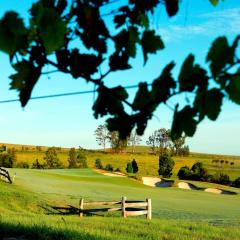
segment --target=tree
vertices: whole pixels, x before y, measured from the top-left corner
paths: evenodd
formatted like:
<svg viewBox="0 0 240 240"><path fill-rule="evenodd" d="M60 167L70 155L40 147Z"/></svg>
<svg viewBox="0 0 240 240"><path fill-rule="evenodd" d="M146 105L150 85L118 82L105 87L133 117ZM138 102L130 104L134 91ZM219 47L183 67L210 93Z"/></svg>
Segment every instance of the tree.
<svg viewBox="0 0 240 240"><path fill-rule="evenodd" d="M30 16L24 20L15 11L7 11L0 20L0 50L9 56L10 63L16 72L10 76L11 81L10 88L19 91L20 102L23 107L28 103L33 89L43 73L61 72L65 74L69 74L76 79L82 78L96 86L98 95L93 105L94 118L108 116L107 125L110 131L118 131L121 139L125 139L135 127L138 135L143 135L148 122L159 105L168 105L169 100L177 96L191 94L191 101L187 98L186 102L181 101L181 109L177 101L175 105L171 133L172 139L177 139L183 135L193 136L196 131L198 124L206 118L215 121L219 116L224 98L228 98L236 104L240 104L240 89L239 85L240 65L237 49L240 37L238 35L230 44L226 37L222 36L214 40L206 56L207 67L203 67L196 63L194 54L189 54L183 62L177 77L171 76L175 65L174 61L167 64L150 85L148 80L139 83L138 90L133 100L129 100L127 90L121 85L110 87L106 85L106 78L117 71L124 71L130 69L132 60L137 57L137 48L142 48L144 64L146 64L150 54L155 54L165 48L165 44L151 23L151 18L157 10L160 5L164 6L169 17L173 17L178 13L181 0L150 0L142 2L138 0L126 1L121 1L116 4L109 0L70 1L64 0L39 0L33 3L29 11ZM212 5L217 5L219 0L208 0ZM111 16L108 21L104 21L104 15ZM125 107L131 108L129 112ZM105 10L106 14L102 14Z"/></svg>
<svg viewBox="0 0 240 240"><path fill-rule="evenodd" d="M138 167L137 163L135 159L134 158L132 162L131 165L132 163L133 173L137 173L138 171Z"/></svg>
<svg viewBox="0 0 240 240"><path fill-rule="evenodd" d="M79 168L88 168L87 159L85 155L83 150L79 149L78 151L76 163L76 167Z"/></svg>
<svg viewBox="0 0 240 240"><path fill-rule="evenodd" d="M181 155L182 151L181 153L182 148L184 148L185 141L186 137L184 136L182 137L180 137L176 139L172 140L173 146L174 155Z"/></svg>
<svg viewBox="0 0 240 240"><path fill-rule="evenodd" d="M128 173L133 173L133 169L132 162L128 162L127 164L126 171Z"/></svg>
<svg viewBox="0 0 240 240"><path fill-rule="evenodd" d="M101 159L97 158L95 161L95 167L98 169L103 169L103 165L102 164Z"/></svg>
<svg viewBox="0 0 240 240"><path fill-rule="evenodd" d="M58 168L62 166L62 165L57 155L56 148L54 147L50 147L50 149L49 147L45 153L45 155L44 159L46 163L46 167L49 168Z"/></svg>
<svg viewBox="0 0 240 240"><path fill-rule="evenodd" d="M107 125L105 124L101 125L99 125L95 131L96 140L99 145L103 147L104 151L105 150L107 141L108 141L109 137L109 132L107 128Z"/></svg>
<svg viewBox="0 0 240 240"><path fill-rule="evenodd" d="M132 153L136 152L135 151L135 146L137 145L142 141L140 136L138 135L137 135L136 131L132 131L129 138L128 139L128 145L130 145L132 149Z"/></svg>
<svg viewBox="0 0 240 240"><path fill-rule="evenodd" d="M115 131L111 132L109 132L109 139L108 137L112 150L115 152L123 152L124 148L125 150L127 146L127 139L121 139L119 135L119 132Z"/></svg>
<svg viewBox="0 0 240 240"><path fill-rule="evenodd" d="M69 151L68 155L69 155L68 161L69 165L68 167L71 168L76 168L77 166L77 156L75 148L71 148Z"/></svg>
<svg viewBox="0 0 240 240"><path fill-rule="evenodd" d="M190 180L192 176L192 172L188 166L183 166L185 167L181 167L177 175L179 179L186 180Z"/></svg>
<svg viewBox="0 0 240 240"><path fill-rule="evenodd" d="M13 147L12 149L8 149L8 150L9 151L0 153L0 165L1 167L12 168L16 162L17 158L16 157L15 149Z"/></svg>
<svg viewBox="0 0 240 240"><path fill-rule="evenodd" d="M156 149L158 149L160 153L160 154L167 150L170 146L171 145L170 130L164 129L166 128L160 128L162 129L155 130L149 137L147 141L146 140L147 145L150 145L153 153L156 153Z"/></svg>
<svg viewBox="0 0 240 240"><path fill-rule="evenodd" d="M175 163L172 159L170 155L167 153L165 152L159 156L159 168L158 172L159 176L165 177L167 178L171 177L173 168L175 164Z"/></svg>

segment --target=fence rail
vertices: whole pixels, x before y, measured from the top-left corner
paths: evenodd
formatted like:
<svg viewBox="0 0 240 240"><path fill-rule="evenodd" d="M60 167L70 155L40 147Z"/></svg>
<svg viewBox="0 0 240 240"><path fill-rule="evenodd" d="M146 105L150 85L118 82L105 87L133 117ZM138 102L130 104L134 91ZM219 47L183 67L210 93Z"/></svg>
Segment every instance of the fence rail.
<svg viewBox="0 0 240 240"><path fill-rule="evenodd" d="M0 176L1 178L4 177L8 180L11 185L13 182L8 171L9 170L3 169L5 168L0 167Z"/></svg>
<svg viewBox="0 0 240 240"><path fill-rule="evenodd" d="M80 199L79 204L79 216L82 217L84 216L84 213L105 212L121 211L122 217L126 218L131 216L135 216L146 215L147 220L152 218L152 206L151 199L146 199L146 201L127 201L127 197L122 197L122 201L105 201L85 202L83 198ZM121 205L120 207L96 208L89 209L84 207L89 206L100 206L111 205ZM138 208L140 207L146 207L144 208Z"/></svg>

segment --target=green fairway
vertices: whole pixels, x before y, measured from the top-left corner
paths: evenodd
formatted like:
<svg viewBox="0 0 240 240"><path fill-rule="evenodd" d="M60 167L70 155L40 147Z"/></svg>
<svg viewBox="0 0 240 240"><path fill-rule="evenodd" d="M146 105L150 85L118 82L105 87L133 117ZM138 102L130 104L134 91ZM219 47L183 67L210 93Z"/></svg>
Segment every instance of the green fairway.
<svg viewBox="0 0 240 240"><path fill-rule="evenodd" d="M0 201L0 237L9 237L24 236L24 239L32 239L37 236L37 239L115 239L117 233L119 239L194 239L240 239L240 234L239 228L240 224L239 216L240 212L240 195L220 195L198 191L182 190L174 187L170 188L156 188L145 186L139 182L128 178L112 177L105 176L90 169L35 170L29 169L10 169L11 175L16 171L17 176L13 185L0 181L1 196ZM72 205L76 207L81 197L87 200L120 200L122 196L126 196L130 200L144 200L148 197L152 199L153 205L153 220L149 222L143 217L124 219L120 218L120 213L108 214L104 218L100 212L98 217L85 217L81 220L77 215L63 216L56 214L52 207Z"/></svg>

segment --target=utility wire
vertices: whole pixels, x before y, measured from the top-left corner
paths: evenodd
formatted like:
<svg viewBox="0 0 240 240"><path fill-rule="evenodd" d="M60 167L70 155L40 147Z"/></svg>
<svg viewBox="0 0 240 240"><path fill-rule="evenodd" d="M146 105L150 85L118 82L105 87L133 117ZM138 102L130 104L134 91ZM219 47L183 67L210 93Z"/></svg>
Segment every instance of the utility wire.
<svg viewBox="0 0 240 240"><path fill-rule="evenodd" d="M88 94L98 92L95 90L91 90L87 91L84 91L72 92L56 94L46 95L31 97L30 100L36 100L41 99L54 98L59 97L72 96L77 95ZM20 100L18 99L10 99L8 100L0 100L0 104L8 103L17 102ZM123 87L126 89L131 89L136 88L139 86L137 85L132 85L128 86ZM149 87L152 84L148 84Z"/></svg>

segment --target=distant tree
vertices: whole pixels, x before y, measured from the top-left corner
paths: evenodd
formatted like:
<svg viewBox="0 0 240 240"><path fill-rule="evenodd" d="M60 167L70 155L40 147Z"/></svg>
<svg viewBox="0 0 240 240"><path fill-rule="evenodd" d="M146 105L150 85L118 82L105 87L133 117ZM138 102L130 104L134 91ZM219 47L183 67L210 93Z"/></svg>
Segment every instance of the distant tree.
<svg viewBox="0 0 240 240"><path fill-rule="evenodd" d="M77 166L77 154L75 148L71 148L69 151L68 156L68 164L69 162L68 168L76 168Z"/></svg>
<svg viewBox="0 0 240 240"><path fill-rule="evenodd" d="M42 151L42 147L40 146L36 146L36 150L38 151Z"/></svg>
<svg viewBox="0 0 240 240"><path fill-rule="evenodd" d="M105 124L101 125L99 125L95 131L96 140L99 145L103 147L104 151L105 150L107 142L109 138L109 132L107 128L107 125Z"/></svg>
<svg viewBox="0 0 240 240"><path fill-rule="evenodd" d="M156 148L158 148L158 143L157 134L157 130L155 131L149 136L147 141L146 142L147 145L149 145L153 154L156 154Z"/></svg>
<svg viewBox="0 0 240 240"><path fill-rule="evenodd" d="M203 163L199 162L197 162L192 166L191 171L192 171L192 175L191 179L194 180L199 180L203 181L207 178L208 174L207 169L203 167Z"/></svg>
<svg viewBox="0 0 240 240"><path fill-rule="evenodd" d="M126 171L128 173L133 173L133 169L132 162L128 162L127 164Z"/></svg>
<svg viewBox="0 0 240 240"><path fill-rule="evenodd" d="M235 188L240 188L240 177L239 177L233 181L232 186L237 187Z"/></svg>
<svg viewBox="0 0 240 240"><path fill-rule="evenodd" d="M234 162L231 162L230 165L233 166L234 164Z"/></svg>
<svg viewBox="0 0 240 240"><path fill-rule="evenodd" d="M186 137L179 137L179 138L172 140L173 150L174 155L182 155L183 151L181 151L184 146Z"/></svg>
<svg viewBox="0 0 240 240"><path fill-rule="evenodd" d="M152 153L156 154L157 150L160 154L162 153L168 149L171 145L170 130L164 129L166 128L162 128L157 130L156 130L151 134L146 142L148 146L149 145L151 147Z"/></svg>
<svg viewBox="0 0 240 240"><path fill-rule="evenodd" d="M159 167L158 174L163 177L167 177L167 178L171 177L173 168L175 164L175 163L172 159L170 155L167 153L165 152L159 156Z"/></svg>
<svg viewBox="0 0 240 240"><path fill-rule="evenodd" d="M132 149L132 153L136 152L135 151L135 149L136 145L137 145L142 141L140 136L136 134L138 133L134 130L135 131L132 131L129 138L128 139L128 145L130 145Z"/></svg>
<svg viewBox="0 0 240 240"><path fill-rule="evenodd" d="M105 170L109 171L113 171L113 166L111 164L107 164L105 167Z"/></svg>
<svg viewBox="0 0 240 240"><path fill-rule="evenodd" d="M137 173L138 171L138 165L135 159L133 159L132 162L133 173Z"/></svg>
<svg viewBox="0 0 240 240"><path fill-rule="evenodd" d="M114 152L123 152L124 148L125 150L127 146L127 139L121 139L118 132L116 131L112 131L114 132L109 132L109 137L108 139L110 143L111 147Z"/></svg>
<svg viewBox="0 0 240 240"><path fill-rule="evenodd" d="M62 166L62 165L57 155L57 152L55 147L50 147L50 149L49 147L45 153L45 155L44 159L46 163L46 167L49 168L58 168Z"/></svg>
<svg viewBox="0 0 240 240"><path fill-rule="evenodd" d="M11 153L7 152L2 152L4 153L0 153L0 167L12 168L14 164L16 159Z"/></svg>
<svg viewBox="0 0 240 240"><path fill-rule="evenodd" d="M35 162L32 163L32 168L35 169L44 169L44 165L42 163L41 165L38 159L36 159Z"/></svg>
<svg viewBox="0 0 240 240"><path fill-rule="evenodd" d="M87 159L84 153L84 150L83 152L80 148L78 151L76 165L77 168L88 168Z"/></svg>
<svg viewBox="0 0 240 240"><path fill-rule="evenodd" d="M188 166L183 166L185 167L181 167L177 175L179 179L186 180L187 180L191 179L192 173L192 172Z"/></svg>
<svg viewBox="0 0 240 240"><path fill-rule="evenodd" d="M97 158L95 161L95 167L98 169L103 169L103 165L102 164L101 159Z"/></svg>
<svg viewBox="0 0 240 240"><path fill-rule="evenodd" d="M225 160L225 164L228 164L230 162L227 160Z"/></svg>
<svg viewBox="0 0 240 240"><path fill-rule="evenodd" d="M224 160L220 160L221 165L224 164Z"/></svg>

